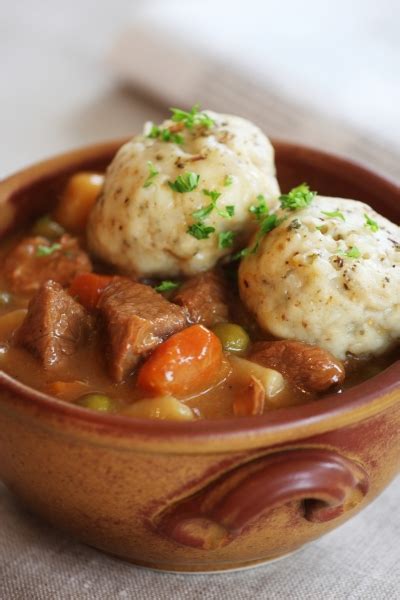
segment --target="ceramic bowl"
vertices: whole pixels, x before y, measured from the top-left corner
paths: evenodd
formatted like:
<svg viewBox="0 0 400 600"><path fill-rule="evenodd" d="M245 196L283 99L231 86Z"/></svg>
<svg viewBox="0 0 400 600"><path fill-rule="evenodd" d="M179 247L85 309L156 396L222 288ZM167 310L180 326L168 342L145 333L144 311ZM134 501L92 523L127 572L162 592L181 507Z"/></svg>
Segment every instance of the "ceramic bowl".
<svg viewBox="0 0 400 600"><path fill-rule="evenodd" d="M380 374L342 394L329 396L315 403L275 411L259 417L189 423L162 422L96 414L35 391L0 372L0 479L35 513L84 542L131 562L159 569L179 571L221 571L259 564L285 555L332 530L367 506L400 471L400 361ZM400 187L361 167L329 154L276 141L277 171L284 191L305 180L322 194L362 199L396 222L400 221ZM0 182L0 225L3 233L51 207L67 177L76 170L105 169L122 140L77 151L51 159Z"/></svg>

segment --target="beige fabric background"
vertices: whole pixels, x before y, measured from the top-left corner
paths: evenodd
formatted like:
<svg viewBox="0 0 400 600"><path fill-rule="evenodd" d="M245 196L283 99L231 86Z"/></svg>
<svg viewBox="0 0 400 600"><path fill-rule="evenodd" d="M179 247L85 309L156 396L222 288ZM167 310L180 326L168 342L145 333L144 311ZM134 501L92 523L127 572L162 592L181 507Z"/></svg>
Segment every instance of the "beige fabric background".
<svg viewBox="0 0 400 600"><path fill-rule="evenodd" d="M397 0L337 0L333 3L322 3L318 0L247 1L235 3L216 0L197 2L186 0L180 4L175 0L144 2L129 0L71 0L67 3L56 0L14 1L2 2L0 16L0 137L0 176L44 156L93 141L126 135L139 129L145 119L159 120L166 111L119 86L104 66L104 58L118 32L129 23L136 26L141 22L141 11L147 12L151 23L174 26L208 46L216 55L222 48L238 64L248 59L266 85L262 123L266 131L299 139L366 160L400 180L400 40L399 36L400 6ZM219 575L188 576L150 572L110 558L65 537L24 512L0 484L0 600L47 600L182 599L351 600L400 600L400 479L396 480L384 494L350 523L287 559L255 570ZM248 102L242 110L252 112ZM190 9L195 19L186 16Z"/></svg>

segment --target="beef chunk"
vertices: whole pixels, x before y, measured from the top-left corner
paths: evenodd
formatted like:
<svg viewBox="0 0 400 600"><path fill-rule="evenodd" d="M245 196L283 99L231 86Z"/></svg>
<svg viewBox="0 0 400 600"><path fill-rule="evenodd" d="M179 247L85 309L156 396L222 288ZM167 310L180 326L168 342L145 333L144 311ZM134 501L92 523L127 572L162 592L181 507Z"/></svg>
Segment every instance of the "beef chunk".
<svg viewBox="0 0 400 600"><path fill-rule="evenodd" d="M226 283L222 275L214 271L210 271L191 278L184 283L174 296L174 302L185 308L188 314L189 321L192 323L200 323L207 327L211 327L220 322L226 322L228 318L227 296Z"/></svg>
<svg viewBox="0 0 400 600"><path fill-rule="evenodd" d="M76 239L64 233L58 241L52 242L41 236L23 238L6 256L4 266L4 275L11 289L17 293L31 293L37 290L42 284L50 279L59 283L64 286L68 285L77 274L93 269L88 255L80 249Z"/></svg>
<svg viewBox="0 0 400 600"><path fill-rule="evenodd" d="M150 287L124 278L114 279L106 288L99 299L98 308L105 324L110 356L110 371L113 378L117 381L121 381L135 367L141 356L149 352L170 335L184 328L187 324L186 316L184 310L168 301Z"/></svg>
<svg viewBox="0 0 400 600"><path fill-rule="evenodd" d="M60 284L53 281L47 281L39 289L30 301L27 314L17 334L17 343L25 347L41 360L44 367L51 367L61 364L64 359L73 354L81 343L86 337L89 327L88 317L84 308L78 303L62 288Z"/></svg>

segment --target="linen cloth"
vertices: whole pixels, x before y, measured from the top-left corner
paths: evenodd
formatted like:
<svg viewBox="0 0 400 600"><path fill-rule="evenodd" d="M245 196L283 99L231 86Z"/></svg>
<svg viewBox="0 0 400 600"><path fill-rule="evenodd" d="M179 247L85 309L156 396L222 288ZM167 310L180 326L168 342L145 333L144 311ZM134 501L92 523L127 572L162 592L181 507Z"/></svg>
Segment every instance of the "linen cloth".
<svg viewBox="0 0 400 600"><path fill-rule="evenodd" d="M215 16L218 2L202 2L196 14L220 30L207 39L236 52L237 64L247 49L258 55L267 35L273 60L260 56L259 73L265 69L263 126L267 132L298 139L362 159L400 180L400 89L399 4L393 0L323 3L313 0L301 2L301 12L283 23L285 16L295 9L296 2L246 2L247 11L235 19L225 16L222 28ZM112 600L116 599L233 600L394 600L400 598L400 482L398 478L375 502L349 523L286 559L253 570L217 575L180 575L159 573L139 568L97 552L57 532L24 511L0 483L0 600ZM79 145L138 132L145 119L161 120L167 109L118 85L102 60L131 15L135 28L146 11L154 26L173 23L184 32L189 0L176 12L177 1L141 3L128 0L85 0L59 3L54 0L2 4L0 24L0 64L3 83L0 87L0 172L1 176L40 158ZM236 38L229 47L229 37L247 28L256 5L258 13L254 17L254 36L246 38L238 51ZM322 24L334 26L339 60L325 47L329 39ZM314 69L295 74L298 63L306 60L314 47L320 50L307 64ZM299 43L290 55L286 48L291 39ZM189 27L189 34L203 34L205 29ZM316 84L311 88L307 78L316 76ZM351 46L355 52L345 55L344 49ZM233 74L227 68L224 81ZM214 89L207 90L210 103ZM318 20L313 12L320 6ZM368 145L368 156L361 148ZM249 76L248 69L241 80Z"/></svg>

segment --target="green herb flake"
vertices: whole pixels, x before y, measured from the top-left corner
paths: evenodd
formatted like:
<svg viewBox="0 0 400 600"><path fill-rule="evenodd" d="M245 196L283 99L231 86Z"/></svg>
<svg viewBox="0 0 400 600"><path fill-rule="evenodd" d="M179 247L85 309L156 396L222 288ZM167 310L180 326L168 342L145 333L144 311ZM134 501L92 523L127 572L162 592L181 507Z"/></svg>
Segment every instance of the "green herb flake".
<svg viewBox="0 0 400 600"><path fill-rule="evenodd" d="M188 227L187 232L188 233L197 239L201 240L204 239L208 239L210 235L210 234L215 232L215 228L211 226L207 226L202 223L195 223Z"/></svg>
<svg viewBox="0 0 400 600"><path fill-rule="evenodd" d="M164 280L166 281L162 281L159 285L154 288L155 290L156 291L160 293L170 291L175 289L179 287L180 285L181 284L168 280Z"/></svg>
<svg viewBox="0 0 400 600"><path fill-rule="evenodd" d="M312 201L318 192L310 191L308 184L302 182L302 184L292 189L288 194L284 194L279 197L280 204L282 209L286 209L292 211L301 209L306 207L310 205Z"/></svg>
<svg viewBox="0 0 400 600"><path fill-rule="evenodd" d="M191 108L189 112L182 110L178 108L171 108L172 114L172 121L181 123L188 129L192 129L199 126L201 127L208 128L212 127L214 124L214 120L205 113L200 111L200 107L198 103Z"/></svg>
<svg viewBox="0 0 400 600"><path fill-rule="evenodd" d="M323 214L329 218L337 218L342 220L343 221L347 220L345 218L345 217L341 211L337 210L335 211L321 211L322 213Z"/></svg>
<svg viewBox="0 0 400 600"><path fill-rule="evenodd" d="M347 258L354 259L360 258L361 254L360 250L355 246L352 246L349 250L345 251L341 249L338 249L337 254L338 254Z"/></svg>
<svg viewBox="0 0 400 600"><path fill-rule="evenodd" d="M257 196L257 204L253 205L249 207L249 212L255 216L257 220L261 220L264 216L268 214L269 211L264 195L261 194Z"/></svg>
<svg viewBox="0 0 400 600"><path fill-rule="evenodd" d="M232 247L234 241L235 233L236 232L231 231L227 231L225 232L220 232L218 236L218 244L219 248L228 248Z"/></svg>
<svg viewBox="0 0 400 600"><path fill-rule="evenodd" d="M215 204L218 199L221 195L221 193L215 190L211 190L203 189L202 191L204 195L205 195L211 198L212 202Z"/></svg>
<svg viewBox="0 0 400 600"><path fill-rule="evenodd" d="M228 187L232 185L233 181L233 177L230 175L226 175L224 179L223 184L224 187Z"/></svg>
<svg viewBox="0 0 400 600"><path fill-rule="evenodd" d="M41 257L49 256L50 255L61 248L61 244L57 243L55 243L49 246L41 245L40 244L37 248L36 252L36 256Z"/></svg>
<svg viewBox="0 0 400 600"><path fill-rule="evenodd" d="M159 173L156 169L154 165L151 161L147 161L148 171L149 169L149 174L143 185L143 188L147 188L151 186L154 182L154 179Z"/></svg>
<svg viewBox="0 0 400 600"><path fill-rule="evenodd" d="M262 238L268 233L277 227L282 223L284 219L278 218L276 214L271 214L264 217L260 224L260 228L256 236L254 245L251 247L244 248L233 256L233 260L239 259L252 254L256 253L259 247Z"/></svg>
<svg viewBox="0 0 400 600"><path fill-rule="evenodd" d="M146 137L153 139L157 139L160 135L160 129L157 125L153 124L152 124L149 132Z"/></svg>
<svg viewBox="0 0 400 600"><path fill-rule="evenodd" d="M369 229L373 232L377 232L379 229L379 227L376 221L371 218L365 213L364 212L365 222L364 227L370 228Z"/></svg>
<svg viewBox="0 0 400 600"><path fill-rule="evenodd" d="M168 182L171 189L179 193L183 193L190 192L197 188L199 181L200 177L201 176L193 172L187 172L177 177L177 179L173 182Z"/></svg>
<svg viewBox="0 0 400 600"><path fill-rule="evenodd" d="M184 139L182 135L177 133L173 133L167 128L163 129L158 126L152 123L150 130L146 137L152 139L160 139L165 142L172 142L180 145L184 143Z"/></svg>
<svg viewBox="0 0 400 600"><path fill-rule="evenodd" d="M201 221L205 219L214 209L214 207L215 207L213 203L210 203L210 204L205 207L204 207L193 212L192 215L195 219Z"/></svg>

